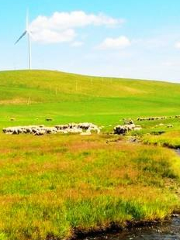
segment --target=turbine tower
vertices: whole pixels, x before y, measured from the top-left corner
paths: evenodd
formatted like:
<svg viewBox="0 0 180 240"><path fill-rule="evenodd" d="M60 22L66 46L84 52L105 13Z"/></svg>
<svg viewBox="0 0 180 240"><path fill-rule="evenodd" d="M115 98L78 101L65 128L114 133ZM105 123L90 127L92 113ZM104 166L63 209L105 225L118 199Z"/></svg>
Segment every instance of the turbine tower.
<svg viewBox="0 0 180 240"><path fill-rule="evenodd" d="M31 68L31 61L32 57L31 52L31 38L32 34L29 27L29 15L27 11L26 22L26 27L24 32L23 33L18 39L15 43L15 45L25 36L27 35L28 41L28 64L30 70Z"/></svg>

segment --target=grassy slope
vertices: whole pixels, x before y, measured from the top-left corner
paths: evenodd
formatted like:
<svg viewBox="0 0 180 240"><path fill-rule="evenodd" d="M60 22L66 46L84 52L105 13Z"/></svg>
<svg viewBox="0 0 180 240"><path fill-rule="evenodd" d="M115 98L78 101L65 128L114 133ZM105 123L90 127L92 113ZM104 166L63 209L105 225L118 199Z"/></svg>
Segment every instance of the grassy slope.
<svg viewBox="0 0 180 240"><path fill-rule="evenodd" d="M50 71L12 71L10 72L0 72L0 106L1 104L0 118L3 126L10 117L16 117L19 123L38 123L38 120L34 121L38 117L41 124L45 117L50 117L54 118L54 123L78 121L92 121L99 124L118 124L119 118L126 117L132 117L154 115L172 115L179 114L180 108L180 104L179 100L180 94L180 85L162 82L133 80L125 79L97 78Z"/></svg>

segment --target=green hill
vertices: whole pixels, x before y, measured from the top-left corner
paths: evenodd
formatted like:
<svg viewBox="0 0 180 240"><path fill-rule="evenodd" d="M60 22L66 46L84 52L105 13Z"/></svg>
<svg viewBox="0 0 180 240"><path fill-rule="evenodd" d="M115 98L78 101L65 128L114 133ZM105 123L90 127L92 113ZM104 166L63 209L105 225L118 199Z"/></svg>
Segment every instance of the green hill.
<svg viewBox="0 0 180 240"><path fill-rule="evenodd" d="M155 115L175 115L180 113L180 84L176 84L164 82L125 79L105 78L85 76L59 72L57 71L42 71L37 70L33 71L10 71L0 72L0 104L1 108L0 115L0 120L3 125L11 118L15 118L16 122L29 124L43 121L47 117L53 117L53 123L84 121L92 121L99 124L114 124L118 122L120 118L129 117L133 117Z"/></svg>

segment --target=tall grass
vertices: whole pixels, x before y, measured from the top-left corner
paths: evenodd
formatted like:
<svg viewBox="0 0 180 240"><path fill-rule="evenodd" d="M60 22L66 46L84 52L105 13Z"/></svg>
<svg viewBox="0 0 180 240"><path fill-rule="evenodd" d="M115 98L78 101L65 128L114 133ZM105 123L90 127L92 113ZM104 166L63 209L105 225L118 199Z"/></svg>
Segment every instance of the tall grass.
<svg viewBox="0 0 180 240"><path fill-rule="evenodd" d="M175 193L179 185L180 169L180 162L176 155L169 150L132 144L120 142L121 143L106 143L106 137L98 136L83 137L79 136L60 136L58 135L38 137L30 136L1 136L0 145L0 230L0 239L17 240L35 239L40 240L52 236L56 239L67 238L74 236L79 231L83 232L94 231L110 227L112 223L122 227L126 226L127 221L150 221L156 219L162 219L179 206L179 202Z"/></svg>
<svg viewBox="0 0 180 240"><path fill-rule="evenodd" d="M144 143L149 144L161 146L177 149L178 148L180 148L180 131L178 130L173 130L159 136L158 134L157 136L151 135L144 135L142 139Z"/></svg>

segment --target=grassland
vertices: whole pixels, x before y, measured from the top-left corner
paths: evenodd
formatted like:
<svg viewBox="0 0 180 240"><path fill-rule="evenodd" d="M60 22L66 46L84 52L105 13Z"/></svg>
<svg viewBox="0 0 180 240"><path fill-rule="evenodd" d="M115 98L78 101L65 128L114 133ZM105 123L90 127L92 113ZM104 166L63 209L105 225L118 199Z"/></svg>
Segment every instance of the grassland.
<svg viewBox="0 0 180 240"><path fill-rule="evenodd" d="M143 130L139 132L131 133L129 133L136 136L140 136L140 138L141 142L145 144L150 145L160 146L173 149L179 149L180 147L180 118L171 118L163 120L155 121L150 122L146 121L140 125L143 127Z"/></svg>
<svg viewBox="0 0 180 240"><path fill-rule="evenodd" d="M82 136L64 136L54 135L41 137L34 140L34 136L5 136L1 139L0 150L1 161L0 176L0 239L7 239L20 240L35 239L40 240L52 236L56 239L71 237L78 231L88 232L94 230L105 229L113 223L123 227L127 224L127 221L150 221L156 219L161 220L175 209L179 208L179 201L175 193L178 189L180 173L180 163L179 159L173 151L151 146L149 147L121 142L107 144L107 136L93 136L82 138Z"/></svg>
<svg viewBox="0 0 180 240"><path fill-rule="evenodd" d="M44 123L45 117L52 117L54 120L53 124L60 123L73 122L88 121L103 125L114 125L118 123L120 119L129 117L134 118L141 116L145 116L156 115L160 116L165 115L175 115L179 114L180 108L179 95L180 97L180 85L162 82L148 81L125 79L116 79L92 77L57 72L45 71L13 71L9 72L0 72L0 104L1 108L0 115L0 123L2 126L6 125L10 118L16 118L16 124L32 124Z"/></svg>
<svg viewBox="0 0 180 240"><path fill-rule="evenodd" d="M171 131L173 132L168 132L161 135L145 135L142 140L146 144L156 145L170 148L179 149L180 147L180 131Z"/></svg>
<svg viewBox="0 0 180 240"><path fill-rule="evenodd" d="M131 133L150 145L134 144L126 141L126 137L117 137L105 133L112 130L113 126L122 122L122 118L131 118L135 119L140 116L160 116L164 115L171 116L179 115L180 107L180 85L162 82L122 79L99 78L49 71L13 71L9 72L0 72L0 129L7 126L37 124L48 124L45 120L48 116L54 120L47 125L53 125L61 123L88 121L105 126L103 134L88 136L68 135L48 135L40 137L29 135L6 135L0 132L0 240L24 240L65 239L70 238L80 232L86 232L106 229L113 224L124 227L130 222L160 220L180 208L179 196L180 176L180 163L179 158L173 150L163 148L164 144L157 144L153 146L156 141L168 142L173 141L179 144L180 128L179 119L168 119L160 121L145 122L139 123L143 126L143 131ZM161 130L166 132L160 136L154 134ZM173 128L166 128L169 123L173 124ZM15 117L15 121L9 120Z"/></svg>

